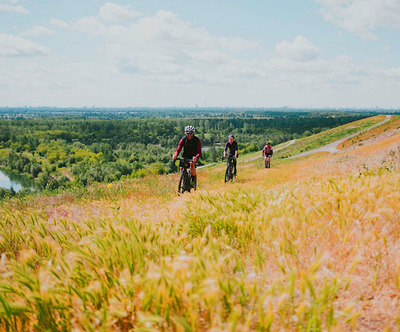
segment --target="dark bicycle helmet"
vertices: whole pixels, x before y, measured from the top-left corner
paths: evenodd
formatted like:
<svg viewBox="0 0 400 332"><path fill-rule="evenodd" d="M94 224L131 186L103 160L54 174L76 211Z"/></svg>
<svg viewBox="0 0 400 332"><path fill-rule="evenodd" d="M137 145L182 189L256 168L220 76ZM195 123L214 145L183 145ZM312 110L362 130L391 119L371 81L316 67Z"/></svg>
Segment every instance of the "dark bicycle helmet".
<svg viewBox="0 0 400 332"><path fill-rule="evenodd" d="M185 129L185 134L195 133L193 132L195 132L195 128L193 126L189 125L190 126L186 126Z"/></svg>
<svg viewBox="0 0 400 332"><path fill-rule="evenodd" d="M230 133L229 138L231 138L235 139L235 137L232 133L231 135Z"/></svg>

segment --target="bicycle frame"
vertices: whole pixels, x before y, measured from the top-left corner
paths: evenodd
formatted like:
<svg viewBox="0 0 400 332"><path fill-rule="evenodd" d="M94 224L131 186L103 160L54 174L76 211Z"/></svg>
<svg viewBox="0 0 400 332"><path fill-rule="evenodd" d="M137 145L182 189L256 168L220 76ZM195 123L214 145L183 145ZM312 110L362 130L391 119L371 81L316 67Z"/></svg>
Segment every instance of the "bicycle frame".
<svg viewBox="0 0 400 332"><path fill-rule="evenodd" d="M227 167L225 175L225 182L233 181L233 172L234 162L234 158L233 156L229 156L227 162Z"/></svg>
<svg viewBox="0 0 400 332"><path fill-rule="evenodd" d="M191 188L190 180L191 180L190 164L193 162L191 159L181 158L179 163L180 169L180 177L178 187L178 193L182 195L185 191L190 192ZM196 181L194 185L194 190L196 190Z"/></svg>

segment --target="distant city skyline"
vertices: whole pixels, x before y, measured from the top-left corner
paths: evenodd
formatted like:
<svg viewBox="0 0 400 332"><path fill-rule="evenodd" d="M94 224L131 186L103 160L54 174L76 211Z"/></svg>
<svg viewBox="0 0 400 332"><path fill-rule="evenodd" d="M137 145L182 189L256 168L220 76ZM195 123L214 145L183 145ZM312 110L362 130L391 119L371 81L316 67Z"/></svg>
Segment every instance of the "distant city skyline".
<svg viewBox="0 0 400 332"><path fill-rule="evenodd" d="M79 1L75 0L0 0L0 107L35 106L80 107L193 107L198 107L311 108L373 108L391 109L400 107L400 42L400 1L386 0L285 0L279 1L205 0L198 2L187 0L106 1L96 0Z"/></svg>

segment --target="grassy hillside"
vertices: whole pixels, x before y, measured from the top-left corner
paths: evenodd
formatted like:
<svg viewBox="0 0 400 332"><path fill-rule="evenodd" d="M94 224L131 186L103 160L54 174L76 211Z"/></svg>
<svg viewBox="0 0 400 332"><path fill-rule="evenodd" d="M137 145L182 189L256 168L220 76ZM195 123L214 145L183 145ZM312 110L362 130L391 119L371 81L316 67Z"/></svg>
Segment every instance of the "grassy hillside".
<svg viewBox="0 0 400 332"><path fill-rule="evenodd" d="M272 169L263 169L261 160L250 156L239 160L237 182L223 185L224 164L199 170L200 191L176 197L177 174L122 181L107 185L96 185L79 192L14 200L2 203L0 210L0 330L19 331L71 331L186 331L369 330L400 329L400 259L398 254L400 247L400 131L391 129L369 141L367 146L354 145L335 154L318 153L298 160L273 161Z"/></svg>
<svg viewBox="0 0 400 332"><path fill-rule="evenodd" d="M363 130L385 119L385 115L379 115L373 117L361 120L344 125L322 132L318 134L297 140L296 139L296 143L282 150L279 155L286 158L292 156L296 155L300 153L315 149L322 146Z"/></svg>
<svg viewBox="0 0 400 332"><path fill-rule="evenodd" d="M370 138L381 135L382 134L393 129L399 129L400 127L400 115L396 115L391 117L390 121L381 125L376 128L366 131L366 132L351 138L347 140L341 144L336 148L341 149L342 149L350 146L356 144L360 144L362 145L364 141L368 140Z"/></svg>

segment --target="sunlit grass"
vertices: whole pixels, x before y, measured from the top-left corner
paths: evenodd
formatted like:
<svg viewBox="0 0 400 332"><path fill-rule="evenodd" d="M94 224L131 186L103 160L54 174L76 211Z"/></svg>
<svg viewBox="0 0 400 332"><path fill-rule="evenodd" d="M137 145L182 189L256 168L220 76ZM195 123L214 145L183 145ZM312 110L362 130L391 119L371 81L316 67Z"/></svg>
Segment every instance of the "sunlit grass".
<svg viewBox="0 0 400 332"><path fill-rule="evenodd" d="M296 140L295 144L289 146L283 149L276 154L277 157L281 157L285 158L296 155L300 153L315 149L322 146L340 139L357 132L365 129L385 119L385 115L379 115L372 117L368 118L344 125L325 131L319 133L314 135Z"/></svg>
<svg viewBox="0 0 400 332"><path fill-rule="evenodd" d="M302 159L276 162L271 169L263 169L261 160L239 163L237 183L225 184L223 178L226 165L221 163L211 169L199 170L199 191L179 197L176 194L178 174L122 181L107 185L96 185L81 191L4 202L0 209L0 329L6 331L272 331L372 330L398 329L400 318L398 307L400 283L400 268L399 249L400 161L397 136L344 154L333 155L321 154Z"/></svg>
<svg viewBox="0 0 400 332"><path fill-rule="evenodd" d="M379 136L381 134L393 129L397 129L400 128L400 115L396 115L391 117L390 121L387 122L375 128L366 131L361 134L351 138L342 143L337 146L337 149L342 149L350 146L355 144L359 144L364 141L373 137Z"/></svg>

